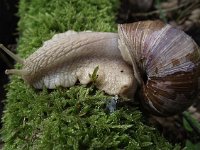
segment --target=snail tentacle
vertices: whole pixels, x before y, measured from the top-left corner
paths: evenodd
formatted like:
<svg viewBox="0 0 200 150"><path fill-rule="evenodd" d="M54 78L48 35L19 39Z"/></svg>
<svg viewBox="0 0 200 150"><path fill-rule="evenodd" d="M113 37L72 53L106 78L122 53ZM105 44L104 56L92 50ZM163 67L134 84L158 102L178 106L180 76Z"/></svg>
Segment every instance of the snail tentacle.
<svg viewBox="0 0 200 150"><path fill-rule="evenodd" d="M4 53L5 52L17 62L21 64L24 64L24 60L15 54L13 53L2 44L0 42L0 47L3 51L4 49Z"/></svg>

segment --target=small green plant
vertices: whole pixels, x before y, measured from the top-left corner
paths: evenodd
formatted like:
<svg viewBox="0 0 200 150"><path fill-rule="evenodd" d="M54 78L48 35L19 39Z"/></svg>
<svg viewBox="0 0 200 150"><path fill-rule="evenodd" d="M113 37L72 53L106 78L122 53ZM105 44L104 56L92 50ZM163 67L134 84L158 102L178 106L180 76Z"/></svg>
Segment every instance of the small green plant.
<svg viewBox="0 0 200 150"><path fill-rule="evenodd" d="M200 138L200 123L195 119L191 116L189 112L184 112L183 115L184 116L183 121L183 125L186 130L194 136L191 137L195 139L193 139L189 140L191 139L186 140L186 150L199 150L200 146L200 142L192 142L191 140L197 141L196 138Z"/></svg>
<svg viewBox="0 0 200 150"><path fill-rule="evenodd" d="M91 80L92 84L96 85L95 84L98 77L97 73L99 69L99 66L98 66L96 67L95 68L92 74L89 74L89 76Z"/></svg>
<svg viewBox="0 0 200 150"><path fill-rule="evenodd" d="M163 11L160 6L161 1L159 0L154 1L156 2L157 11L158 9L159 11L159 18L166 23L167 23L167 19L166 15Z"/></svg>
<svg viewBox="0 0 200 150"><path fill-rule="evenodd" d="M189 140L187 140L186 143L186 148L183 150L199 150L200 146L200 142L199 142L195 144L193 143Z"/></svg>

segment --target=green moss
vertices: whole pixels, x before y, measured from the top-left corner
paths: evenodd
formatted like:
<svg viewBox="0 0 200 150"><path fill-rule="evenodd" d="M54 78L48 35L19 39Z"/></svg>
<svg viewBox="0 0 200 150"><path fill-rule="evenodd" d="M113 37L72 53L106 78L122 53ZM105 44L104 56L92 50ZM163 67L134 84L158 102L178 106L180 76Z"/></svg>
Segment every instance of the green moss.
<svg viewBox="0 0 200 150"><path fill-rule="evenodd" d="M113 113L109 113L105 110L108 97L94 88L77 85L69 89L63 88L59 88L55 90L49 91L45 89L41 91L35 90L27 86L20 77L13 76L11 82L7 87L8 92L3 119L3 128L1 132L3 141L5 142L4 149L48 149L115 149L119 148L134 149L180 149L169 144L155 129L144 124L141 113L135 108L123 107L118 109ZM26 57L42 45L42 42L52 37L55 33L62 32L71 29L78 31L86 30L105 31L116 31L116 26L114 22L114 17L118 3L114 0L67 0L36 0L32 1L26 0L21 0L19 6L19 14L20 18L19 27L20 35L18 51L21 56Z"/></svg>
<svg viewBox="0 0 200 150"><path fill-rule="evenodd" d="M43 41L47 40L51 37L56 33L60 32L64 32L68 30L72 30L81 31L85 30L100 31L116 31L117 27L114 22L116 9L118 5L117 1L113 0L108 0L110 1L104 0L100 1L100 0L94 1L96 0L70 0L66 1L62 0L41 0L43 1L37 0L31 1L25 0L21 0L19 6L19 17L20 15L19 29L21 36L18 49L22 56L27 56L41 46Z"/></svg>

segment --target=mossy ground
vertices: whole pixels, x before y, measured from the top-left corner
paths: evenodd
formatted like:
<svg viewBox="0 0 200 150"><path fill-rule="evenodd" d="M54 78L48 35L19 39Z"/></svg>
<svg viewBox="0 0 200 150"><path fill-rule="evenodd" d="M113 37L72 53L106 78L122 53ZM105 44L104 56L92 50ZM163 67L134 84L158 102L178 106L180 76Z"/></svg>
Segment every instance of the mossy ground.
<svg viewBox="0 0 200 150"><path fill-rule="evenodd" d="M10 83L7 87L8 92L7 97L3 119L3 128L1 132L3 141L5 142L4 149L81 149L119 149L117 148L134 149L179 149L179 146L174 147L169 143L153 128L145 125L141 112L137 110L137 108L125 106L117 109L114 113L109 113L106 109L106 105L107 101L110 97L92 87L77 85L68 89L64 88L60 88L50 91L46 89L39 91L31 88L24 83L20 77L13 76ZM78 0L58 0L37 0L31 1L25 0L21 0L19 6L19 12L20 20L19 24L20 38L18 44L18 51L21 57L26 57L42 45L43 41L51 38L54 34L72 29L78 31L88 30L99 31L116 31L116 25L114 21L116 10L119 3L114 0Z"/></svg>

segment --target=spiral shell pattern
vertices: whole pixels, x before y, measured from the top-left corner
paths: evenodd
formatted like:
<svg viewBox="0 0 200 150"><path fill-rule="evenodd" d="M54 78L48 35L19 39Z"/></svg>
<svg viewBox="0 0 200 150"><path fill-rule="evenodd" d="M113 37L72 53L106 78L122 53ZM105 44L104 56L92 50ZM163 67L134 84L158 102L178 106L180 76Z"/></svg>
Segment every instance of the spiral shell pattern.
<svg viewBox="0 0 200 150"><path fill-rule="evenodd" d="M182 31L171 26L172 25L167 25L160 21L143 21L129 24L123 24L119 25L118 31L119 35L119 47L124 58L126 60L134 66L137 66L136 72L138 69L139 78L142 79L141 86L141 90L140 99L146 108L156 114L164 116L172 115L180 112L184 110L192 104L198 93L198 89L200 85L200 50L196 43L186 34ZM146 78L146 81L143 79Z"/></svg>

